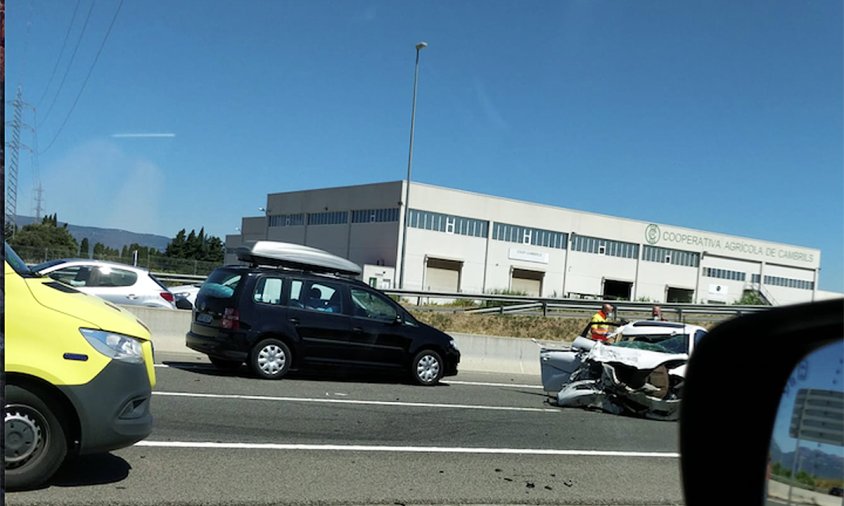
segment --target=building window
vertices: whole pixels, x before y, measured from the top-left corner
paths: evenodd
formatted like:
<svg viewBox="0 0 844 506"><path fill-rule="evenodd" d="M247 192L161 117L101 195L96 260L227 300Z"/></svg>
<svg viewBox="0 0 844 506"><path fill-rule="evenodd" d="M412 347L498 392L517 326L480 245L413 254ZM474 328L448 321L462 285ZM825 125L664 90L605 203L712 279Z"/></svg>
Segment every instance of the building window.
<svg viewBox="0 0 844 506"><path fill-rule="evenodd" d="M399 221L399 208L388 208L386 209L377 209L355 210L351 211L352 217L352 223L364 223L387 222L395 222Z"/></svg>
<svg viewBox="0 0 844 506"><path fill-rule="evenodd" d="M643 248L642 259L644 261L664 263L681 266L692 267L699 267L700 253L650 246L646 244Z"/></svg>
<svg viewBox="0 0 844 506"><path fill-rule="evenodd" d="M269 227L300 226L304 225L304 213L297 213L299 214L279 215L271 215L269 218Z"/></svg>
<svg viewBox="0 0 844 506"><path fill-rule="evenodd" d="M720 279L724 279L738 281L746 281L746 273L742 272L735 271L717 268L705 267L703 270L703 276L708 277Z"/></svg>
<svg viewBox="0 0 844 506"><path fill-rule="evenodd" d="M776 276L771 276L765 275L764 279L765 285L775 286L779 286L807 290L814 290L814 281L801 280Z"/></svg>
<svg viewBox="0 0 844 506"><path fill-rule="evenodd" d="M412 209L409 210L408 227L461 235L484 238L488 235L488 222L472 218L444 214Z"/></svg>
<svg viewBox="0 0 844 506"><path fill-rule="evenodd" d="M568 234L563 232L559 232L495 222L493 228L493 240L532 245L557 249L567 249Z"/></svg>
<svg viewBox="0 0 844 506"><path fill-rule="evenodd" d="M348 211L328 211L330 212L310 213L308 215L308 225L324 225L343 224L348 223Z"/></svg>
<svg viewBox="0 0 844 506"><path fill-rule="evenodd" d="M639 245L630 243L597 238L579 235L575 235L572 240L572 250L582 252L611 256L625 258L638 258L639 252Z"/></svg>

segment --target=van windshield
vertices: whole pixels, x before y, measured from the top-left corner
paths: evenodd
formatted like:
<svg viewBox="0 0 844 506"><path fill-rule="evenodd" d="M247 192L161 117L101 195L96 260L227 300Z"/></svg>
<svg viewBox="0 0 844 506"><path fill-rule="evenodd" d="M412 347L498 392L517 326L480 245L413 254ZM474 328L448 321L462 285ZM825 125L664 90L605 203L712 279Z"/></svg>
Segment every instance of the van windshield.
<svg viewBox="0 0 844 506"><path fill-rule="evenodd" d="M35 274L17 254L8 243L4 243L4 251L5 259L18 274L22 276L35 276Z"/></svg>

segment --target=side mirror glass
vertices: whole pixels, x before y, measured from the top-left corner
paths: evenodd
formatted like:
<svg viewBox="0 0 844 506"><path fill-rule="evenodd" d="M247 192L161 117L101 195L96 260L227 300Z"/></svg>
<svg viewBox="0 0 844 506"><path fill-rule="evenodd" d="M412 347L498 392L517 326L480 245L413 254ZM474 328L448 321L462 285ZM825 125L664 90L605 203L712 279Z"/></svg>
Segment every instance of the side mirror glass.
<svg viewBox="0 0 844 506"><path fill-rule="evenodd" d="M768 504L842 504L842 500L836 500L829 496L841 496L844 489L844 375L844 342L838 341L817 349L805 357L794 369L783 392L775 421L769 450L766 493Z"/></svg>

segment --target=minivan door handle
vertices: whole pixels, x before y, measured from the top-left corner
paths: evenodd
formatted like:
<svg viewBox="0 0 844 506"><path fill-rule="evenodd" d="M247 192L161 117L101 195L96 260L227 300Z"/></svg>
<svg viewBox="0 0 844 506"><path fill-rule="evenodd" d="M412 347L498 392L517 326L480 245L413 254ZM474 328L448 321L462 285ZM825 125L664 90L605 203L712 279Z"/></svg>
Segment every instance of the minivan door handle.
<svg viewBox="0 0 844 506"><path fill-rule="evenodd" d="M352 330L357 333L363 333L364 331L365 330L361 327L354 327Z"/></svg>
<svg viewBox="0 0 844 506"><path fill-rule="evenodd" d="M132 300L134 300L138 298L137 295L133 294L129 294L128 296L127 294L127 299Z"/></svg>
<svg viewBox="0 0 844 506"><path fill-rule="evenodd" d="M299 323L299 319L295 317L291 317L290 319L289 317L289 322L293 324L297 324Z"/></svg>

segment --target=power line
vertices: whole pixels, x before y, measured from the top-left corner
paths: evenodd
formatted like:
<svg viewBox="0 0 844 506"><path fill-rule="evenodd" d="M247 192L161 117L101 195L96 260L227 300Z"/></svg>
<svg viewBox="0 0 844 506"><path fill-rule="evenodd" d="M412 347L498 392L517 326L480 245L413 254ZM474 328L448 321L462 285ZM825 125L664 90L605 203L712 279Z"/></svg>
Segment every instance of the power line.
<svg viewBox="0 0 844 506"><path fill-rule="evenodd" d="M42 121L46 121L47 118L52 110L61 91L74 60L91 16L95 3L93 0L87 14L84 24L69 62L64 74L62 80L50 106L42 120Z"/></svg>
<svg viewBox="0 0 844 506"><path fill-rule="evenodd" d="M47 84L41 97L38 99L36 107L40 105L47 93L52 82L66 47L67 43L81 0L77 0L73 14L67 29L66 33L58 58L57 58Z"/></svg>
<svg viewBox="0 0 844 506"><path fill-rule="evenodd" d="M91 65L80 90L75 99L67 115L55 135L48 145L41 153L48 151L60 134L64 127L67 123L77 104L83 92L108 39L110 34L119 14L123 4L123 0L121 0L113 17L103 40Z"/></svg>

